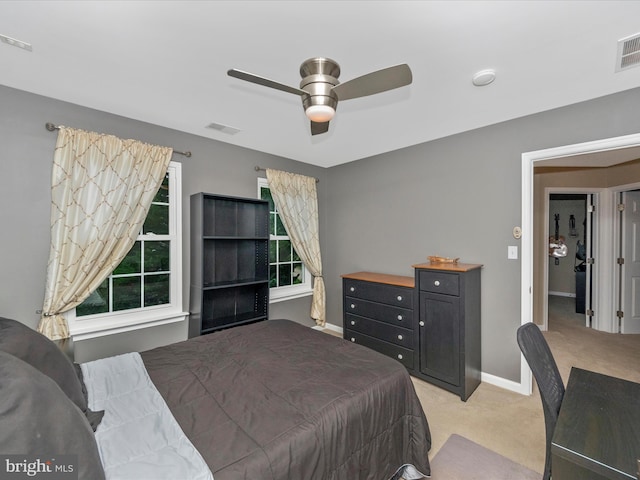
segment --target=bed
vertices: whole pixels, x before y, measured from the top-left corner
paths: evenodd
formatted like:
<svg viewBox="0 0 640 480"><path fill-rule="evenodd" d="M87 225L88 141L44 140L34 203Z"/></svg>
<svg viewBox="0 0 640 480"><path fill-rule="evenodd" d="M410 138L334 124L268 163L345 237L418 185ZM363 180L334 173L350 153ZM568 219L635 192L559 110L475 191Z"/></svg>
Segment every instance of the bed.
<svg viewBox="0 0 640 480"><path fill-rule="evenodd" d="M76 454L78 479L150 478L237 480L281 480L420 479L430 475L428 456L431 442L428 424L406 369L398 362L365 348L287 320L271 320L223 331L143 352L74 365L47 339L18 322L0 318L0 454Z"/></svg>

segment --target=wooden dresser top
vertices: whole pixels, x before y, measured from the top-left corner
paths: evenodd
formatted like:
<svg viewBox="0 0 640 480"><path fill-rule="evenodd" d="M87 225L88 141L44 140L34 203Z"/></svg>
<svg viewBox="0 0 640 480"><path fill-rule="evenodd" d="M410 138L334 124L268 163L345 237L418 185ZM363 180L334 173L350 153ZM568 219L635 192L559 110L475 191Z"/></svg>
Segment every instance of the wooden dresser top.
<svg viewBox="0 0 640 480"><path fill-rule="evenodd" d="M458 263L454 264L450 263L424 263L420 264L412 265L413 268L420 269L426 269L442 271L462 272L466 272L478 268L482 268L483 264L472 264Z"/></svg>
<svg viewBox="0 0 640 480"><path fill-rule="evenodd" d="M370 272L356 272L354 273L344 274L340 277L349 279L366 281L412 288L415 286L415 280L413 276L406 276L394 275Z"/></svg>

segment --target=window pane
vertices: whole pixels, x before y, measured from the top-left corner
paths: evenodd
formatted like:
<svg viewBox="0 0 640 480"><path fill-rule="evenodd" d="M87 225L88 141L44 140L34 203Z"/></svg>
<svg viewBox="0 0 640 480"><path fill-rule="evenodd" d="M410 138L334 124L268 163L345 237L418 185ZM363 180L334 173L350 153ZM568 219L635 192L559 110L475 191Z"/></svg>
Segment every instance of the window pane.
<svg viewBox="0 0 640 480"><path fill-rule="evenodd" d="M278 276L279 286L284 286L291 285L291 264L278 265Z"/></svg>
<svg viewBox="0 0 640 480"><path fill-rule="evenodd" d="M271 194L270 189L262 187L260 192L261 194L261 199L263 200L267 200L269 203L269 211L271 212L275 212L275 207L273 199Z"/></svg>
<svg viewBox="0 0 640 480"><path fill-rule="evenodd" d="M287 262L291 262L291 242L288 240L278 240L278 262L280 263Z"/></svg>
<svg viewBox="0 0 640 480"><path fill-rule="evenodd" d="M274 235L276 234L276 230L275 226L277 221L277 214L275 213L270 213L269 231L270 235Z"/></svg>
<svg viewBox="0 0 640 480"><path fill-rule="evenodd" d="M152 204L147 215L143 228L143 234L152 233L159 235L164 235L169 234L169 205L160 205Z"/></svg>
<svg viewBox="0 0 640 480"><path fill-rule="evenodd" d="M160 241L150 241L146 240L144 243L144 271L147 272L170 271L170 242Z"/></svg>
<svg viewBox="0 0 640 480"><path fill-rule="evenodd" d="M270 241L269 244L269 263L277 263L277 258L276 241Z"/></svg>
<svg viewBox="0 0 640 480"><path fill-rule="evenodd" d="M269 286L270 288L274 288L278 286L277 277L277 266L275 265L270 265L270 277Z"/></svg>
<svg viewBox="0 0 640 480"><path fill-rule="evenodd" d="M292 248L293 256L293 261L297 262L301 262L301 260L299 256L295 250L295 249Z"/></svg>
<svg viewBox="0 0 640 480"><path fill-rule="evenodd" d="M166 304L170 303L170 274L162 274L160 275L148 275L144 277L144 307L150 306Z"/></svg>
<svg viewBox="0 0 640 480"><path fill-rule="evenodd" d="M167 172L160 187L153 200L154 203L169 203L169 176Z"/></svg>
<svg viewBox="0 0 640 480"><path fill-rule="evenodd" d="M109 291L108 284L109 280L107 277L101 284L92 294L79 305L76 308L76 315L78 316L89 315L108 312L109 310Z"/></svg>
<svg viewBox="0 0 640 480"><path fill-rule="evenodd" d="M276 235L281 236L287 236L287 233L285 228L281 220L279 214L276 219Z"/></svg>
<svg viewBox="0 0 640 480"><path fill-rule="evenodd" d="M135 276L133 277L113 278L113 311L132 309L141 307L141 276Z"/></svg>
<svg viewBox="0 0 640 480"><path fill-rule="evenodd" d="M304 282L304 272L303 268L302 263L293 263L292 284L300 284Z"/></svg>
<svg viewBox="0 0 640 480"><path fill-rule="evenodd" d="M137 273L141 273L141 241L136 241L131 249L122 261L114 271L112 275L130 274Z"/></svg>

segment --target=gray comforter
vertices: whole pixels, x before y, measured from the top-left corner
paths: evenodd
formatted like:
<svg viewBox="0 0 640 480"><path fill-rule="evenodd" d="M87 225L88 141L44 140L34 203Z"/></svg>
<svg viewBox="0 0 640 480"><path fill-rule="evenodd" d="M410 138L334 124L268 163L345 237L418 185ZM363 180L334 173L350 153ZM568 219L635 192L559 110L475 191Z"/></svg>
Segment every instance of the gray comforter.
<svg viewBox="0 0 640 480"><path fill-rule="evenodd" d="M315 480L388 479L404 464L413 464L421 473L430 474L427 452L431 443L429 428L408 373L400 363L366 348L285 320L271 320L223 331L141 353L147 371L185 433L204 458L216 480Z"/></svg>

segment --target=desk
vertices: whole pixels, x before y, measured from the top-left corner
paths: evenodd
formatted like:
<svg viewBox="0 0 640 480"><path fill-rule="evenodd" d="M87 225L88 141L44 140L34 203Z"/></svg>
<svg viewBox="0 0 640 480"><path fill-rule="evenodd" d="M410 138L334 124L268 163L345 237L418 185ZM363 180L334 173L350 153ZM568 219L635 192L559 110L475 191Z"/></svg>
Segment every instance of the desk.
<svg viewBox="0 0 640 480"><path fill-rule="evenodd" d="M571 372L551 445L553 480L601 480L605 479L636 480L637 460L640 456L640 384L573 367Z"/></svg>

